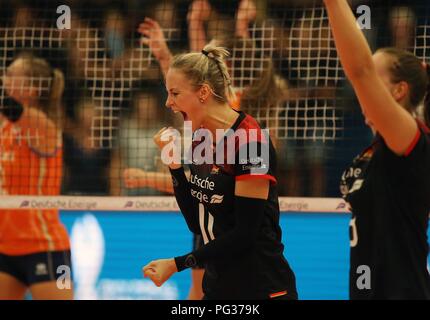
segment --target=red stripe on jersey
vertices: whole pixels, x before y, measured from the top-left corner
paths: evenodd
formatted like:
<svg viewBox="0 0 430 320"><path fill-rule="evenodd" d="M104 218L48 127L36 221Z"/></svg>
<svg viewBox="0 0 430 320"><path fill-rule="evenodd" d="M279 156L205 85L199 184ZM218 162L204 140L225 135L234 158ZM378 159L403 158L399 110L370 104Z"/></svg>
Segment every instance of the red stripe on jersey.
<svg viewBox="0 0 430 320"><path fill-rule="evenodd" d="M271 175L267 174L246 174L244 175L236 176L236 181L247 180L259 178L257 179L265 179L270 180L272 184L276 184L277 182L276 178Z"/></svg>
<svg viewBox="0 0 430 320"><path fill-rule="evenodd" d="M274 298L282 296L287 295L287 291L286 290L284 291L278 292L270 294L269 296L270 298Z"/></svg>
<svg viewBox="0 0 430 320"><path fill-rule="evenodd" d="M409 156L417 144L421 135L421 132L418 127L417 132L413 140L410 145L407 149L404 155L405 157Z"/></svg>
<svg viewBox="0 0 430 320"><path fill-rule="evenodd" d="M243 129L248 132L247 137L247 139L246 143L257 142L263 143L267 143L268 141L266 138L266 136L256 120L256 119L247 114L243 114L245 115L245 117L240 123L236 129ZM257 130L257 132L256 136L250 135L249 130L252 130L250 129ZM240 149L242 141L239 141L238 150Z"/></svg>
<svg viewBox="0 0 430 320"><path fill-rule="evenodd" d="M421 121L417 119L417 124L418 122L419 127L421 127L426 134L430 134L430 130L427 126L426 124Z"/></svg>

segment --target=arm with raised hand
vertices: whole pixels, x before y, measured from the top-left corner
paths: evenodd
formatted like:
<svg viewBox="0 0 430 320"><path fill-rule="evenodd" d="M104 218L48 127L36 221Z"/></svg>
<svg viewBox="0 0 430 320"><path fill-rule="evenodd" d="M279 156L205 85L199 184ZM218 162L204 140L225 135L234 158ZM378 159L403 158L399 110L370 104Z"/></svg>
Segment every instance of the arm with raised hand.
<svg viewBox="0 0 430 320"><path fill-rule="evenodd" d="M356 20L348 3L346 0L324 0L336 46L343 68L355 91L359 100L363 113L367 119L381 135L390 149L398 155L403 155L411 144L417 133L418 128L413 116L396 101L378 74L375 65L370 48L363 34L356 24Z"/></svg>
<svg viewBox="0 0 430 320"><path fill-rule="evenodd" d="M207 0L194 0L189 7L189 11L187 16L188 24L188 33L190 45L190 51L197 52L203 49L207 42L205 29L204 27L204 23L209 20L210 15L212 10L210 4Z"/></svg>
<svg viewBox="0 0 430 320"><path fill-rule="evenodd" d="M147 45L150 49L152 53L159 63L164 76L165 76L168 70L170 64L172 60L172 55L167 45L167 43L163 33L163 31L158 22L150 18L146 17L144 20L144 22L139 25L138 32L143 36L141 39L141 43Z"/></svg>
<svg viewBox="0 0 430 320"><path fill-rule="evenodd" d="M257 15L257 8L255 2L252 0L241 0L239 6L236 16L236 36L247 39L249 38L249 32L248 27L249 23L255 20Z"/></svg>

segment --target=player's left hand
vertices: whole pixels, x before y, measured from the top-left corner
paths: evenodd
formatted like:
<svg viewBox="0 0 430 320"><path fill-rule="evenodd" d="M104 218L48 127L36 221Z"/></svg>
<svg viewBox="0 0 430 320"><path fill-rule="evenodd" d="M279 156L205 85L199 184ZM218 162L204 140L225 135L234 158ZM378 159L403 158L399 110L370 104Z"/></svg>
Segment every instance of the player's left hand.
<svg viewBox="0 0 430 320"><path fill-rule="evenodd" d="M149 277L154 283L158 288L173 275L177 270L175 261L172 257L171 259L161 259L152 261L143 268L144 277Z"/></svg>

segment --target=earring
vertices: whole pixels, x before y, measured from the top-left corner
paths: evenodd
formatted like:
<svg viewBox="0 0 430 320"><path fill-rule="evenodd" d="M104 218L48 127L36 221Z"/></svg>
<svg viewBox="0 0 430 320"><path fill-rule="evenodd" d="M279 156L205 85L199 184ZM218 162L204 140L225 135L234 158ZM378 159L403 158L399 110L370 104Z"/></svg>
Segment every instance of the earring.
<svg viewBox="0 0 430 320"><path fill-rule="evenodd" d="M204 99L202 98L200 98L200 102L203 103L204 103Z"/></svg>

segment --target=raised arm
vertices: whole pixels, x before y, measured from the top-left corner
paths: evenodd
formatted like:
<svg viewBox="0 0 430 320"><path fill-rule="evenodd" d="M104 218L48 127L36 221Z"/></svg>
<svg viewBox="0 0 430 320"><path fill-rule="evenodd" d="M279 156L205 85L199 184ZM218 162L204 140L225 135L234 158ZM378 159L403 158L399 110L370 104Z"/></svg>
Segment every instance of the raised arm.
<svg viewBox="0 0 430 320"><path fill-rule="evenodd" d="M337 50L339 56L346 75L351 82L359 100L362 110L368 122L371 123L375 130L381 134L389 148L398 155L403 155L407 150L416 136L418 128L416 122L411 114L396 101L395 96L403 93L388 89L388 84L386 85L380 75L380 71L375 67L375 61L368 44L363 34L358 27L354 16L346 0L324 0L328 14L331 28L334 37Z"/></svg>
<svg viewBox="0 0 430 320"><path fill-rule="evenodd" d="M141 42L149 47L152 53L159 63L164 76L165 77L167 73L170 63L172 59L172 55L167 45L167 43L163 33L163 31L158 22L150 18L146 17L143 23L139 24L138 32L143 36Z"/></svg>
<svg viewBox="0 0 430 320"><path fill-rule="evenodd" d="M238 10L236 16L236 36L247 39L249 38L249 32L248 27L249 23L255 20L257 15L257 9L256 5L253 0L241 0L239 4Z"/></svg>
<svg viewBox="0 0 430 320"><path fill-rule="evenodd" d="M190 51L197 52L203 49L207 42L206 34L205 30L204 23L208 21L212 10L210 4L207 0L194 0L189 7L189 11L187 16L188 24L188 32L190 47Z"/></svg>

